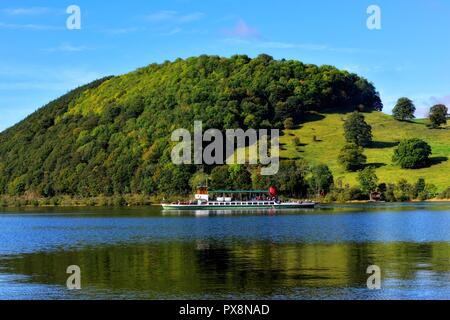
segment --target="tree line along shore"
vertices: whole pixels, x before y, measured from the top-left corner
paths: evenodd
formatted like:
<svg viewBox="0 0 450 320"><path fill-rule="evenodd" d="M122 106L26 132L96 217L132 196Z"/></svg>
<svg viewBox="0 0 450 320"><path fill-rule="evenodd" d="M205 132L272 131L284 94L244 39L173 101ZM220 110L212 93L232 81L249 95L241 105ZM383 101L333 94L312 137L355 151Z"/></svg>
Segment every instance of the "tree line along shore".
<svg viewBox="0 0 450 320"><path fill-rule="evenodd" d="M318 66L291 60L277 60L263 54L254 59L239 54L231 57L201 56L150 65L127 74L103 78L76 89L42 107L19 123L0 134L0 206L94 205L103 206L143 205L167 199L189 198L196 187L207 179L212 189L264 189L275 185L284 197L296 199L313 199L322 202L366 201L376 192L382 201L404 201L448 198L450 160L450 131L446 123L448 110L444 105L431 106L428 120L414 120L415 105L406 97L398 99L392 116L382 113L383 105L375 86L364 77L326 65ZM191 129L195 121L202 121L205 130L213 128L223 131L230 128L281 129L281 166L277 175L268 177L262 175L260 166L185 165L181 166L173 164L170 156L173 145L170 138L174 129L182 128Z"/></svg>

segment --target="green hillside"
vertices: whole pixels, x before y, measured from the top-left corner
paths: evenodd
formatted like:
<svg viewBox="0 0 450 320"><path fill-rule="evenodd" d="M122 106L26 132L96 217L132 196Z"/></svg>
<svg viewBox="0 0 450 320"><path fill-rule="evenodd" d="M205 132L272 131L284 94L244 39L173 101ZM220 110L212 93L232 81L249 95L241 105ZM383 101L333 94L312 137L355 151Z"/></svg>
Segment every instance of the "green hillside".
<svg viewBox="0 0 450 320"><path fill-rule="evenodd" d="M357 75L329 66L317 66L290 60L276 60L265 54L253 59L239 54L230 58L203 56L150 65L127 74L102 79L75 90L43 107L18 124L0 134L0 193L15 196L29 195L48 197L63 195L87 197L128 194L189 194L191 190L190 180L200 169L210 173L214 167L178 166L172 164L170 156L173 145L170 141L171 133L178 128L192 129L195 120L203 121L204 129L213 128L221 130L233 128L283 128L285 120L290 119L298 123L303 121L309 112L320 112L333 106L335 112L345 109L368 111L382 110L381 100L373 85ZM248 172L243 169L242 174L232 173L242 178L242 183L237 184L238 179L231 178L228 187L252 187Z"/></svg>
<svg viewBox="0 0 450 320"><path fill-rule="evenodd" d="M190 194L193 186L203 179L203 172L210 176L212 186L220 188L264 188L270 185L277 185L283 193L289 196L304 197L321 192L310 179L312 165L325 163L332 169L335 179L343 177L354 186L356 174L347 174L337 165L337 155L344 143L342 123L347 111L363 111L373 128L375 144L370 148L365 148L369 163L376 165L380 182L397 182L401 177L413 182L422 176L442 190L449 186L450 129L431 130L422 122L412 123L398 122L380 112L383 106L374 85L355 74L329 66L317 66L290 60L276 60L264 54L252 59L246 56L237 55L230 58L203 56L150 65L124 75L104 78L74 90L43 107L16 125L0 134L0 195L31 198L67 196L84 198L103 196L140 195L174 196ZM282 137L284 158L303 159L307 162L284 162L277 177L261 177L257 167L236 166L232 167L184 165L179 167L172 163L170 155L174 144L171 140L172 131L181 128L192 130L194 121L202 121L204 129L215 128L221 130L237 128L284 128L300 124L299 128L289 131ZM395 143L403 138L419 137L429 142L433 149L433 166L426 169L407 171L392 165L391 158ZM299 137L302 146L295 147L293 141L295 136Z"/></svg>
<svg viewBox="0 0 450 320"><path fill-rule="evenodd" d="M373 164L376 168L376 173L382 182L397 182L403 178L412 183L416 182L418 178L423 177L427 182L435 184L441 191L450 186L450 126L440 129L428 129L426 121L420 120L413 122L398 122L390 116L380 112L365 113L366 121L371 125L374 138L373 146L366 148L365 153L368 159L368 165ZM338 153L345 143L343 127L343 120L347 115L332 113L330 114L316 114L310 119L314 121L304 123L296 130L288 130L281 140L284 150L280 154L286 158L303 158L312 163L326 163L332 170L335 178L342 177L344 182L356 186L357 173L349 173L344 171L338 163ZM428 168L413 170L403 170L392 163L392 157L396 144L402 140L416 137L425 140L432 148L433 152L432 159L433 165ZM301 143L299 147L294 146L293 137L298 137ZM315 136L317 141L313 141Z"/></svg>

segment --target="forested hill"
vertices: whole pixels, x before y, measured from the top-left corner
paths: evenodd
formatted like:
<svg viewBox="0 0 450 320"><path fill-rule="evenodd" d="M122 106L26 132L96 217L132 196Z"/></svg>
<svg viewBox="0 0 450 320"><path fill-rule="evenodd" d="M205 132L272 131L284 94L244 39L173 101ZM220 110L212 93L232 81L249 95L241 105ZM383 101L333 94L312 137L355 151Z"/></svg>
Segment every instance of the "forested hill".
<svg viewBox="0 0 450 320"><path fill-rule="evenodd" d="M41 196L70 195L90 196L129 193L183 193L189 191L189 180L198 168L186 166L173 166L170 161L170 133L177 128L192 128L194 120L202 120L205 128L282 128L286 119L290 118L299 123L307 112L328 110L338 112L344 109L358 109L364 111L381 110L382 105L374 86L366 80L354 74L339 70L331 66L317 66L289 60L275 60L265 54L253 59L243 55L226 58L214 56L203 56L150 65L125 75L105 78L79 88L48 104L18 124L0 134L0 193L15 195L30 193Z"/></svg>

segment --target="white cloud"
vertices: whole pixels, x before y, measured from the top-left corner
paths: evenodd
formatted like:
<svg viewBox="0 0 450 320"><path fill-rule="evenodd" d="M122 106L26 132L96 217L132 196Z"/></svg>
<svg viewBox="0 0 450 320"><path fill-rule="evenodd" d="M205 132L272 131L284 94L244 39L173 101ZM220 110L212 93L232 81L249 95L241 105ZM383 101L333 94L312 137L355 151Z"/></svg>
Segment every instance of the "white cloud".
<svg viewBox="0 0 450 320"><path fill-rule="evenodd" d="M180 23L187 23L199 20L203 18L204 14L200 12L194 12L196 13L192 13L180 16L178 20L179 20Z"/></svg>
<svg viewBox="0 0 450 320"><path fill-rule="evenodd" d="M413 101L416 107L416 111L415 114L416 118L424 118L428 117L429 110L433 105L440 104L445 104L446 106L450 106L450 95L435 95L426 93L422 94L408 94L403 93L396 96L385 95L384 98L382 93L385 112L391 114L392 110L396 103L398 99L403 96L408 97Z"/></svg>
<svg viewBox="0 0 450 320"><path fill-rule="evenodd" d="M220 32L226 37L222 41L228 44L233 45L247 46L260 49L295 49L309 51L325 51L330 52L353 53L360 52L361 50L356 48L336 47L323 44L302 43L286 42L267 40L261 35L260 31L255 28L248 25L244 20L240 19L232 29L224 29Z"/></svg>
<svg viewBox="0 0 450 320"><path fill-rule="evenodd" d="M429 113L429 111L431 107L437 104L443 104L447 106L448 108L450 105L450 95L446 95L442 96L436 95L423 94L421 95L416 97L412 97L417 107L416 116L420 118L427 117Z"/></svg>
<svg viewBox="0 0 450 320"><path fill-rule="evenodd" d="M223 39L222 41L228 44L233 45L245 45L250 46L255 48L266 49L296 49L308 51L326 51L330 52L353 53L360 52L360 50L356 48L335 47L321 44L306 44L285 42L271 41L267 41L259 39L248 39L228 37Z"/></svg>
<svg viewBox="0 0 450 320"><path fill-rule="evenodd" d="M179 33L182 32L182 29L178 27L176 28L175 28L167 32L164 32L160 34L163 36L171 36Z"/></svg>
<svg viewBox="0 0 450 320"><path fill-rule="evenodd" d="M449 107L450 107L450 94L448 95L443 96L439 97L435 97L435 96L430 97L430 104L434 105L439 104L443 104Z"/></svg>
<svg viewBox="0 0 450 320"><path fill-rule="evenodd" d="M36 31L51 30L60 30L65 29L62 27L57 27L48 25L34 24L13 24L1 23L0 21L0 29L17 30L32 30Z"/></svg>
<svg viewBox="0 0 450 320"><path fill-rule="evenodd" d="M124 27L122 28L110 28L101 30L101 32L112 35L122 35L140 31L143 30L144 30L144 28L132 27Z"/></svg>
<svg viewBox="0 0 450 320"><path fill-rule="evenodd" d="M158 22L172 20L176 17L178 13L175 11L158 11L160 12L153 13L147 16L146 17L147 20L154 22Z"/></svg>
<svg viewBox="0 0 450 320"><path fill-rule="evenodd" d="M45 7L30 7L28 8L10 8L1 10L1 12L5 13L5 14L13 16L24 15L39 15L46 14L50 12L50 9Z"/></svg>
<svg viewBox="0 0 450 320"><path fill-rule="evenodd" d="M76 46L66 43L65 43L53 48L44 49L44 51L49 52L67 52L69 53L80 52L88 50L92 50L91 48L84 46Z"/></svg>
<svg viewBox="0 0 450 320"><path fill-rule="evenodd" d="M200 12L195 12L184 14L180 13L176 11L171 11L165 10L167 11L159 11L151 14L145 17L148 21L156 23L168 23L181 24L193 22L201 19L204 17L204 13Z"/></svg>
<svg viewBox="0 0 450 320"><path fill-rule="evenodd" d="M0 67L0 91L12 91L31 90L60 91L64 92L73 89L78 86L88 83L103 76L101 73L83 68L67 67L56 67L52 68L48 67L28 66L21 65L13 67L9 66Z"/></svg>
<svg viewBox="0 0 450 320"><path fill-rule="evenodd" d="M2 115L0 118L0 131L16 123L46 103L77 87L88 83L105 75L101 73L84 68L68 67L62 66L50 68L30 65L26 66L22 64L14 66L10 65L0 65L0 110ZM37 94L30 94L30 90L39 93Z"/></svg>

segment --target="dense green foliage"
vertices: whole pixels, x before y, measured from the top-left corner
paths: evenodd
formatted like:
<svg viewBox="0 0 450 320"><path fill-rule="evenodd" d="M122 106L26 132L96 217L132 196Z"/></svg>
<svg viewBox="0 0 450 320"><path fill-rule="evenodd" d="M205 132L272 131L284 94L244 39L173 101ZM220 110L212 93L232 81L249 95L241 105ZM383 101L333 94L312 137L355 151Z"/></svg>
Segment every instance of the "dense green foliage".
<svg viewBox="0 0 450 320"><path fill-rule="evenodd" d="M345 137L348 143L352 143L361 146L365 146L369 145L372 141L372 129L370 125L365 121L364 115L359 112L355 112L351 113L349 117L345 121L344 125Z"/></svg>
<svg viewBox="0 0 450 320"><path fill-rule="evenodd" d="M138 194L186 194L191 192L192 179L200 169L209 174L214 167L176 166L169 161L171 148L170 135L175 128L192 129L194 119L203 121L204 129L216 128L221 130L231 128L282 128L286 123L290 126L304 121L305 112L355 109L366 111L381 110L381 101L372 84L356 75L328 66L315 66L295 61L275 60L265 54L253 59L243 55L226 58L214 56L203 56L159 64L152 64L129 74L100 80L75 90L45 106L20 123L0 134L0 193L18 196L25 193L48 197L63 195L90 197L99 195ZM213 176L230 175L230 180L225 179L221 182L224 187L246 186L251 182L249 169L239 167L232 169L249 171L240 181L233 180L229 170L213 172ZM303 193L303 185L295 187L295 193ZM294 190L291 184L286 190Z"/></svg>
<svg viewBox="0 0 450 320"><path fill-rule="evenodd" d="M437 196L441 199L450 199L450 188L445 192L438 194L436 186L426 182L424 178L419 178L415 184L408 183L405 179L401 179L396 183L381 183L377 185L378 178L377 177L373 170L369 170L364 174L360 173L360 187L343 185L341 180L339 178L335 185L333 185L330 191L327 195L324 200L329 202L333 201L344 202L355 200L369 200L370 192L375 191L380 192L381 196L381 200L391 202L401 202L415 200L419 200L423 201L433 199Z"/></svg>
<svg viewBox="0 0 450 320"><path fill-rule="evenodd" d="M367 157L364 154L364 149L361 147L353 143L349 144L346 144L341 151L339 155L338 161L346 171L350 171L352 172L357 171L363 168L367 161Z"/></svg>
<svg viewBox="0 0 450 320"><path fill-rule="evenodd" d="M332 173L328 166L324 165L319 165L312 168L312 175L310 179L310 189L314 192L319 196L323 196L327 194L330 190L334 182L334 178Z"/></svg>
<svg viewBox="0 0 450 320"><path fill-rule="evenodd" d="M431 147L424 141L416 138L402 141L398 146L394 152L393 161L405 169L413 169L422 168L426 167L430 165L430 156L432 153Z"/></svg>
<svg viewBox="0 0 450 320"><path fill-rule="evenodd" d="M438 128L442 125L447 123L447 119L448 109L445 105L441 104L439 104L430 108L429 119L431 123L432 128Z"/></svg>
<svg viewBox="0 0 450 320"><path fill-rule="evenodd" d="M394 118L400 121L412 120L415 116L414 115L416 108L414 104L409 98L404 97L399 99L398 100L395 106L392 111L393 113Z"/></svg>
<svg viewBox="0 0 450 320"><path fill-rule="evenodd" d="M439 198L442 199L450 199L450 187L448 187L445 191L440 194L439 193Z"/></svg>
<svg viewBox="0 0 450 320"><path fill-rule="evenodd" d="M361 171L358 175L358 179L361 189L364 193L369 194L374 191L376 191L377 186L378 182L378 178L376 174L374 169L371 167L366 167L365 169Z"/></svg>

